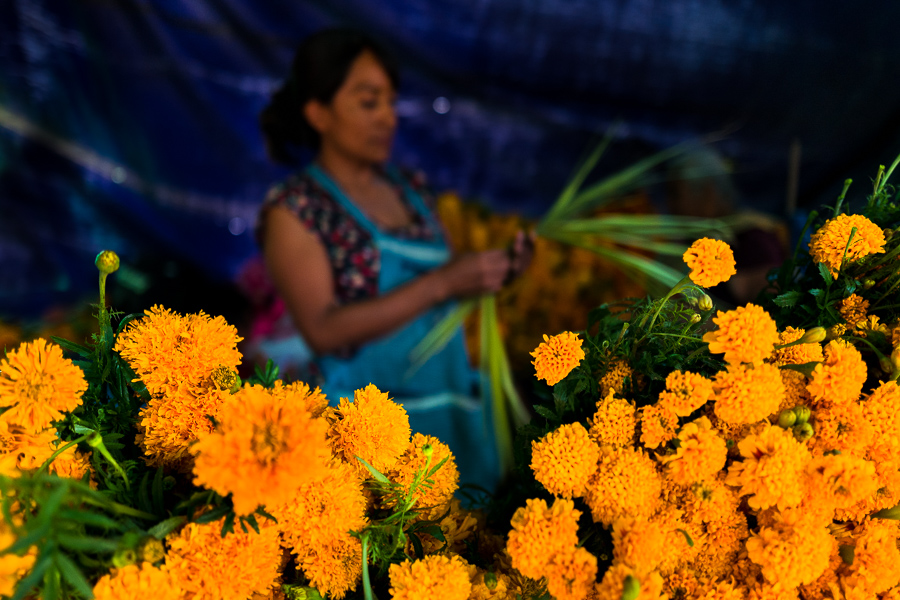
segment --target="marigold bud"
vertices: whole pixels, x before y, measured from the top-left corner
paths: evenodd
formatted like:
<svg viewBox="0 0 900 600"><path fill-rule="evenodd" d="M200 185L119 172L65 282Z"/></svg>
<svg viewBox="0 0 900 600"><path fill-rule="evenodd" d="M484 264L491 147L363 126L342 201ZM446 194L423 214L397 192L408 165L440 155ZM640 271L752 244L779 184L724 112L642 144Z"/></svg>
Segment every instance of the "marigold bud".
<svg viewBox="0 0 900 600"><path fill-rule="evenodd" d="M810 408L806 406L801 405L793 408L792 410L796 417L796 424L802 424L807 423L812 414Z"/></svg>
<svg viewBox="0 0 900 600"><path fill-rule="evenodd" d="M793 431L794 436L797 440L802 442L807 440L814 436L814 430L811 424L804 422L794 426Z"/></svg>
<svg viewBox="0 0 900 600"><path fill-rule="evenodd" d="M133 549L124 549L116 552L112 559L113 565L117 568L122 568L129 565L135 564L137 561L137 552Z"/></svg>
<svg viewBox="0 0 900 600"><path fill-rule="evenodd" d="M484 582L486 587L490 590L494 590L497 586L498 582L496 574L492 572L487 572L484 576Z"/></svg>
<svg viewBox="0 0 900 600"><path fill-rule="evenodd" d="M793 410L789 409L784 409L779 415L778 420L778 424L781 428L786 429L790 428L794 426L797 420L797 415Z"/></svg>
<svg viewBox="0 0 900 600"><path fill-rule="evenodd" d="M900 371L900 346L896 347L891 354L891 361L894 369Z"/></svg>
<svg viewBox="0 0 900 600"><path fill-rule="evenodd" d="M95 265L101 273L109 274L118 270L120 265L120 260L118 256L114 251L108 250L103 250L95 257Z"/></svg>
<svg viewBox="0 0 900 600"><path fill-rule="evenodd" d="M893 362L892 357L882 356L881 355L879 359L879 365L881 369L884 373L889 374L893 372L895 368Z"/></svg>
<svg viewBox="0 0 900 600"><path fill-rule="evenodd" d="M876 282L873 280L868 278L863 280L863 288L867 290L873 288Z"/></svg>
<svg viewBox="0 0 900 600"><path fill-rule="evenodd" d="M707 312L713 309L713 302L710 296L705 294L701 296L698 302L698 306L702 311Z"/></svg>
<svg viewBox="0 0 900 600"><path fill-rule="evenodd" d="M824 341L827 335L827 330L823 327L819 326L810 329L805 332L800 341L804 343L818 343Z"/></svg>
<svg viewBox="0 0 900 600"><path fill-rule="evenodd" d="M422 451L426 458L430 458L433 454L433 448L430 444L426 444L422 447Z"/></svg>
<svg viewBox="0 0 900 600"><path fill-rule="evenodd" d="M165 556L165 549L162 541L150 536L139 548L139 555L141 560L150 563L156 563L162 560Z"/></svg>
<svg viewBox="0 0 900 600"><path fill-rule="evenodd" d="M698 323L702 320L702 316L698 313L694 313L691 317L691 323L694 324Z"/></svg>
<svg viewBox="0 0 900 600"><path fill-rule="evenodd" d="M621 600L636 600L640 594L640 584L638 579L632 575L629 574L625 579L623 583L623 591Z"/></svg>

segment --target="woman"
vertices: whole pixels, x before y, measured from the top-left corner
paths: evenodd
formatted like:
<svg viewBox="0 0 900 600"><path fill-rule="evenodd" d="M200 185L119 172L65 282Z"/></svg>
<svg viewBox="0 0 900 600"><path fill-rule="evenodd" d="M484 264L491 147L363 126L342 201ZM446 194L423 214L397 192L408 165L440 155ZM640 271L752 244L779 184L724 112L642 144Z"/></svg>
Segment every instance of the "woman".
<svg viewBox="0 0 900 600"><path fill-rule="evenodd" d="M318 33L303 41L294 59L289 78L260 117L270 154L281 161L290 161L297 146L312 147L316 157L310 165L270 191L260 215L259 235L268 271L297 329L313 352L323 379L321 387L333 404L371 382L406 407L414 431L437 436L452 447L463 481L493 488L498 476L496 450L487 411L477 398L477 376L468 363L461 329L444 349L415 371L410 368L410 352L452 308L454 299L496 292L527 265L529 253L522 233L511 250L493 250L453 258L420 179L386 166L397 122L394 106L398 81L395 67L376 42L360 32L338 29Z"/></svg>

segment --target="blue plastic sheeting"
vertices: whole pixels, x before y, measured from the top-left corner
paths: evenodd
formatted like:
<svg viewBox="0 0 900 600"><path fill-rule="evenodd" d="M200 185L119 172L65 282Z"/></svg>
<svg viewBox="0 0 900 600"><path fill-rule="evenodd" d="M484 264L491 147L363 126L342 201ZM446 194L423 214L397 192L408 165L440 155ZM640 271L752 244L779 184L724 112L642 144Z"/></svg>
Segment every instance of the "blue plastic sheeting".
<svg viewBox="0 0 900 600"><path fill-rule="evenodd" d="M251 233L256 209L268 186L288 172L267 161L255 118L285 74L296 44L304 35L329 25L355 25L382 39L400 59L403 82L395 162L424 169L437 190L452 189L500 209L539 215L561 188L578 159L617 118L625 123L603 168L609 170L666 146L725 130L729 133L716 147L733 163L739 192L746 203L779 214L784 208L789 144L796 138L802 145L799 203L809 207L834 199L845 176L855 177L860 187L900 150L900 36L895 35L900 3L887 3L865 10L846 2L683 0L378 0L5 0L0 3L0 314L36 314L51 304L79 297L95 285L92 256L104 246L118 250L127 264L153 264L144 275L190 269L211 285L230 280L255 248Z"/></svg>

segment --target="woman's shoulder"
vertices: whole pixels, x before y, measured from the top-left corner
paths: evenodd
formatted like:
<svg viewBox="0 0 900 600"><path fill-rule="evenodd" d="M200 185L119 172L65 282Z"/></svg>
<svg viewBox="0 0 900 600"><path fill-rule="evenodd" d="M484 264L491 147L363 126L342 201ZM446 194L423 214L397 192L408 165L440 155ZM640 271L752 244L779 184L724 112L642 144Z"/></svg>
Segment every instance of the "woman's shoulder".
<svg viewBox="0 0 900 600"><path fill-rule="evenodd" d="M295 207L299 204L305 203L309 201L311 179L307 174L301 171L293 174L269 187L264 199L262 207L263 212L277 205L281 205L289 207Z"/></svg>

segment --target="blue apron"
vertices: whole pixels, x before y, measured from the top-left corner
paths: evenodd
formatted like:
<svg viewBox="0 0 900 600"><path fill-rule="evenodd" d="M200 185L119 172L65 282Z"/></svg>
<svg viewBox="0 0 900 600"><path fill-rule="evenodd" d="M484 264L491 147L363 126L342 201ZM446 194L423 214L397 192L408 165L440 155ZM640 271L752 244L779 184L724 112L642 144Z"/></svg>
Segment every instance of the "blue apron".
<svg viewBox="0 0 900 600"><path fill-rule="evenodd" d="M354 390L373 384L403 406L408 413L412 431L437 437L451 448L460 472L460 484L473 483L493 491L499 479L500 465L488 411L478 397L478 374L469 364L462 328L458 330L447 345L415 371L410 373L410 354L413 349L437 323L453 309L453 303L447 302L429 310L392 333L361 346L351 357L343 358L327 355L315 357L324 379L322 390L333 404L343 397L352 398ZM419 195L392 170L388 175L403 186L403 192L414 209L431 224L437 236L434 241L406 240L393 237L376 226L343 192L333 180L316 165L310 165L306 172L369 232L380 255L378 293L383 294L449 261L450 252L441 234L440 226Z"/></svg>

